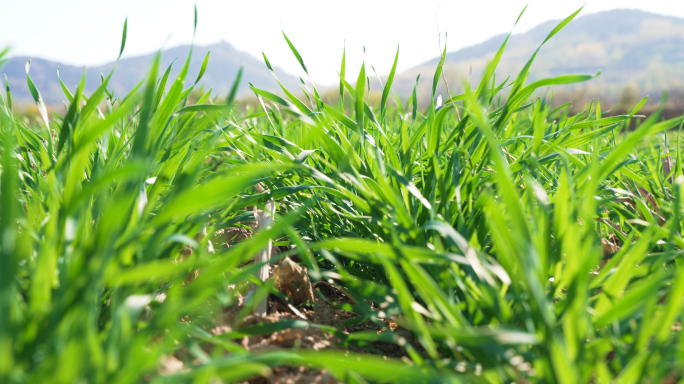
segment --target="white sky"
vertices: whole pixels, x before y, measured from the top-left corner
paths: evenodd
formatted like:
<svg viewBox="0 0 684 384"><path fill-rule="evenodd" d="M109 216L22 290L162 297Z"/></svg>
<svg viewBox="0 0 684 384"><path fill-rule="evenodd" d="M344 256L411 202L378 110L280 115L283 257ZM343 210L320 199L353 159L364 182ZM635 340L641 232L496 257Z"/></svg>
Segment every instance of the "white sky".
<svg viewBox="0 0 684 384"><path fill-rule="evenodd" d="M293 74L300 74L299 65L281 35L281 27L299 50L315 82L320 85L336 83L343 46L346 40L347 58L347 77L354 77L363 59L364 45L366 63L375 67L380 75L389 72L398 43L400 47L398 70L405 70L439 55L437 25L442 33L448 32L448 52L485 41L496 35L509 32L524 4L530 4L514 32L524 32L547 20L564 18L586 3L581 15L616 8L632 8L684 18L684 0L678 0L521 0L424 0L420 1L388 0L348 0L340 1L318 0L238 0L197 0L198 14L197 44L206 45L224 40L257 57L265 51L271 63ZM192 41L193 0L0 0L0 49L10 45L12 54L46 58L74 65L96 65L115 59L118 53L124 19L128 16L128 36L125 57L149 53L162 47L166 48Z"/></svg>

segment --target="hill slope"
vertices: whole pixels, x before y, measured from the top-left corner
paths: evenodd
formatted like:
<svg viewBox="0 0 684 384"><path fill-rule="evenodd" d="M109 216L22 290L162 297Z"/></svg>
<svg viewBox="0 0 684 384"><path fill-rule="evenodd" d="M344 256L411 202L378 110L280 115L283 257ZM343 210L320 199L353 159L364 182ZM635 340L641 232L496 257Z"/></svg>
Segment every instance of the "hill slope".
<svg viewBox="0 0 684 384"><path fill-rule="evenodd" d="M241 94L249 92L248 82L252 82L255 86L266 89L276 89L278 86L264 63L248 54L237 50L226 42L206 46L195 46L190 65L186 85L195 80L207 51L211 52L207 68L200 84L213 89L213 94L226 96L240 67L243 66L243 75L239 90ZM72 92L78 83L83 72L83 68L59 63L38 58L31 59L30 75L47 104L60 104L65 98L60 86L57 74L57 68L62 79ZM127 93L144 78L152 62L154 54L150 54L121 60L110 82L110 88L114 88L116 94L122 95ZM25 65L29 57L13 57L0 69L0 73L7 76L12 93L13 100L18 103L33 102L26 83ZM174 60L171 78L179 72L191 46L180 46L163 51L160 71L164 71ZM104 65L86 68L86 93L92 92L100 83L100 73L107 74L113 67L115 63L109 63ZM291 89L298 89L299 80L276 67L275 70L282 82Z"/></svg>
<svg viewBox="0 0 684 384"><path fill-rule="evenodd" d="M602 72L601 76L587 83L567 87L573 90L586 91L616 98L628 87L643 92L659 92L666 89L675 90L684 88L684 19L631 10L614 10L579 16L543 46L532 67L529 81L565 74ZM462 79L469 78L476 84L487 62L492 59L507 35L499 35L481 44L447 54L444 71L452 93L462 91ZM513 34L496 72L498 82L509 76L515 77L552 29L557 25L559 21L549 21L523 34ZM417 75L421 74L420 90L424 94L429 93L430 81L440 58L436 58L397 76L397 93L409 96Z"/></svg>

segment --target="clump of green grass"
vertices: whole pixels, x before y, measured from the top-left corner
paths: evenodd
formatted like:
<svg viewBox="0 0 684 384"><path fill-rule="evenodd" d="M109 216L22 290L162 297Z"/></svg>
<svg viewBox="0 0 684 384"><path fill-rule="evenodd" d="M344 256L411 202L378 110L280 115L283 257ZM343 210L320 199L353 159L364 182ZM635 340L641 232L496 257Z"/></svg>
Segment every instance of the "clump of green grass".
<svg viewBox="0 0 684 384"><path fill-rule="evenodd" d="M342 60L339 103L328 104L313 85L298 91L282 89L284 97L253 88L264 110L244 117L234 107L234 92L225 100L202 92L196 104L188 104L187 59L177 80L160 71L158 55L146 79L132 93L119 98L107 89L108 76L90 97L82 93L84 81L73 91L63 87L69 106L65 116L43 117L43 125L28 126L13 117L10 93L0 104L2 154L0 188L0 381L14 383L45 382L233 382L267 374L271 368L284 365L310 365L350 382L659 382L668 376L682 378L681 332L683 296L680 133L683 117L661 121L657 111L628 131L645 99L624 116L604 117L598 101L583 113L570 116L567 105L556 109L534 92L543 87L589 80L593 75L567 75L525 84L534 56L515 79L497 83L493 73L507 43L503 44L476 87L435 105L444 54L435 74L431 106L421 113L415 102L390 98L396 59L378 105L368 104L364 65L354 87L344 79L346 68ZM205 330L222 309L237 305L226 285L245 285L259 265L242 265L271 240L297 246L289 254L298 254L314 279L333 282L358 300L345 306L359 315L356 323L393 317L409 334L362 332L347 335L334 329L344 347L382 341L403 345L409 358L401 360L333 351L282 350L263 353L249 352L235 338L312 324L291 321L241 329L216 337ZM276 224L236 246L209 251L213 232L254 217L246 208L272 199L279 203ZM161 357L181 350L199 363L180 373L164 377L157 372ZM577 12L558 24L543 44L576 16ZM27 74L28 85L41 111L41 99ZM201 270L193 283L184 283L188 272ZM306 72L303 60L287 36L286 41ZM265 284L255 296L263 299L271 288ZM253 188L258 182L268 189L262 194ZM153 300L162 291L167 295L163 302Z"/></svg>

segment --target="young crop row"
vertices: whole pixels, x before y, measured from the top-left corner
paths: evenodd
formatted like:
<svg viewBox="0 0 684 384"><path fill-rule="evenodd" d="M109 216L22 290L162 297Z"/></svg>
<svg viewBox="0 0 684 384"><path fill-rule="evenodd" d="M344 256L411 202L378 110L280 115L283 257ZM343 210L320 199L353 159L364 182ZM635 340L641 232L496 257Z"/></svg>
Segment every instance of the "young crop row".
<svg viewBox="0 0 684 384"><path fill-rule="evenodd" d="M109 73L91 96L83 95L84 78L74 91L62 84L68 108L64 116L49 117L27 71L27 83L41 111L42 124L28 125L13 116L10 89L0 103L0 383L57 382L234 382L268 374L273 367L307 365L349 382L639 382L681 378L684 364L680 326L684 293L680 134L683 117L663 121L656 112L644 120L637 115L644 99L628 115L604 117L598 101L578 116L535 96L540 88L592 79L593 75L566 75L525 84L534 55L516 78L497 82L493 72L506 46L505 41L477 86L438 105L435 96L445 55L434 74L432 104L422 113L412 97L406 104L390 95L396 59L378 102L370 105L364 65L354 85L347 82L344 58L340 70L340 101L329 105L312 84L297 91L283 88L280 96L252 87L263 109L246 116L235 107L235 90L225 100L201 92L196 104L187 102L205 68L191 87L185 87L189 57L176 80L161 70L157 56L146 79L127 96L113 95L108 88ZM358 323L391 318L406 332L372 331L346 334L338 328L299 321L256 324L216 335L207 331L226 308L237 308L239 294L249 288L260 265L246 263L272 240L292 249L276 257L298 256L314 281L326 281L356 299L345 305ZM254 352L237 342L238 338L303 327L318 327L336 335L339 347L319 352L294 348ZM255 218L252 206L261 207L271 198L277 203L275 224L228 248L217 242L217 233ZM403 360L343 350L375 342L395 343L406 351ZM182 350L192 361L172 376L159 374L160 359ZM263 283L236 317L242 320L274 287ZM576 16L577 12L558 24L543 44ZM288 44L306 72L303 59L286 36Z"/></svg>

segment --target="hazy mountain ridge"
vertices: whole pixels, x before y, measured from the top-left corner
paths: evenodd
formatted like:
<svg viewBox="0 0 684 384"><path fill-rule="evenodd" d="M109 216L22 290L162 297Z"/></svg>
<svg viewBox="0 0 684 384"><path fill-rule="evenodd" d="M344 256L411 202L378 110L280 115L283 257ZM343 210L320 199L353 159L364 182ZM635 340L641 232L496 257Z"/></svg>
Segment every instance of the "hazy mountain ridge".
<svg viewBox="0 0 684 384"><path fill-rule="evenodd" d="M595 74L601 70L601 76L583 84L553 88L584 91L617 98L628 86L643 93L667 90L679 90L684 88L684 19L633 10L611 10L577 17L542 47L530 71L529 81L566 74L579 73ZM446 55L444 71L452 94L463 90L462 82L465 77L471 79L473 86L477 83L486 65L493 57L507 36L499 35L484 42ZM525 33L512 35L496 72L498 82L508 76L515 77L549 33L561 21L557 20L544 23ZM414 85L416 76L421 74L420 93L429 93L432 76L440 59L436 58L402 73L396 79L396 92L401 95L409 95ZM441 83L439 93L446 93Z"/></svg>
<svg viewBox="0 0 684 384"><path fill-rule="evenodd" d="M628 89L639 94L659 94L662 90L679 91L684 90L684 19L633 10L613 10L585 15L581 14L542 47L531 69L528 81L574 73L602 74L597 78L585 83L553 87L558 92L577 92L616 99ZM213 90L213 94L223 96L228 93L240 66L245 69L239 92L243 95L250 95L248 82L267 90L280 89L262 61L236 49L226 42L212 45L194 47L186 87L194 82L207 51L211 51L208 67L200 84ZM486 64L491 60L506 37L505 33L479 44L447 53L444 72L452 95L462 92L464 78L476 85ZM527 32L512 35L496 72L497 83L509 76L514 78L560 19L543 23ZM62 64L34 57L29 73L48 104L61 104L65 98L57 79L57 67L63 81L73 93L83 72L83 67ZM410 95L417 75L421 75L418 92L422 102L429 98L433 74L440 58L435 58L396 75L392 91L405 99ZM121 59L110 83L117 95L125 94L144 78L148 71L154 54ZM25 67L28 57L12 57L0 71L0 76L6 73L12 92L13 100L18 103L32 101L26 82ZM162 54L161 73L175 60L171 79L179 72L191 46L180 46L164 50ZM100 83L100 74L108 74L115 63L87 68L86 93L92 92ZM297 94L301 84L299 80L276 67L277 76L287 88ZM447 97L445 86L441 80L437 93Z"/></svg>
<svg viewBox="0 0 684 384"><path fill-rule="evenodd" d="M230 89L240 67L244 67L239 92L246 95L249 91L249 82L260 88L272 90L280 88L264 63L248 54L237 50L230 43L222 42L208 46L194 46L185 85L189 86L195 81L207 52L211 52L206 70L199 85L213 89L212 95L226 96ZM29 74L47 104L60 104L66 99L59 83L57 69L62 80L73 93L84 71L83 67L61 64L57 62L38 58L32 58ZM145 55L121 59L109 83L109 88L114 90L116 95L124 95L136 86L148 73L155 53ZM10 58L3 68L0 68L0 74L7 76L13 99L16 103L33 102L26 83L25 66L30 57L20 56ZM190 45L174 47L163 51L160 69L160 77L169 65L173 64L169 82L179 73L190 50ZM112 62L100 66L86 67L86 95L96 89L101 83L100 74L107 75L116 64ZM300 82L296 77L287 74L277 67L273 67L280 81L289 89L298 89Z"/></svg>

